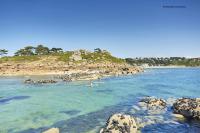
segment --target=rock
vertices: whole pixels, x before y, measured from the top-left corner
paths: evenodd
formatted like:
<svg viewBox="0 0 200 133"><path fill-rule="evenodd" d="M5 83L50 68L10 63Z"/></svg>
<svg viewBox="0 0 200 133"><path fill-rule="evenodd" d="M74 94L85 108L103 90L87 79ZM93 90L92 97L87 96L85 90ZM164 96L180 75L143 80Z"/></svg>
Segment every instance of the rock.
<svg viewBox="0 0 200 133"><path fill-rule="evenodd" d="M166 102L162 99L160 99L152 97L145 97L147 98L142 98L144 99L140 100L140 103L142 103L147 106L148 109L154 109L152 110L157 109L164 109L166 106Z"/></svg>
<svg viewBox="0 0 200 133"><path fill-rule="evenodd" d="M183 115L179 114L172 114L172 116L178 119L184 119L185 117Z"/></svg>
<svg viewBox="0 0 200 133"><path fill-rule="evenodd" d="M59 133L59 129L57 128L52 128L50 129L49 129L41 133Z"/></svg>
<svg viewBox="0 0 200 133"><path fill-rule="evenodd" d="M191 118L200 119L200 99L198 98L180 98L182 99L177 99L175 103L174 102L173 107L174 113L180 114L187 118Z"/></svg>
<svg viewBox="0 0 200 133"><path fill-rule="evenodd" d="M57 83L57 81L53 80L40 80L35 83L43 84L52 83Z"/></svg>
<svg viewBox="0 0 200 133"><path fill-rule="evenodd" d="M53 83L57 83L57 81L53 80L49 79L51 80L45 79L47 80L41 80L35 81L31 79L28 79L24 81L24 83L29 84L42 84Z"/></svg>
<svg viewBox="0 0 200 133"><path fill-rule="evenodd" d="M34 83L35 82L31 79L28 79L23 82L29 84Z"/></svg>
<svg viewBox="0 0 200 133"><path fill-rule="evenodd" d="M74 53L70 56L70 60L74 61L78 61L82 60L81 52L79 51L74 51Z"/></svg>
<svg viewBox="0 0 200 133"><path fill-rule="evenodd" d="M68 82L72 81L72 77L69 75L68 74L60 76L57 78L62 79L62 81Z"/></svg>
<svg viewBox="0 0 200 133"><path fill-rule="evenodd" d="M136 133L137 131L137 126L135 120L132 116L128 115L126 115L118 113L119 114L115 114L111 116L107 122L107 124L105 128L101 129L100 133Z"/></svg>
<svg viewBox="0 0 200 133"><path fill-rule="evenodd" d="M141 107L145 110L149 110L147 111L151 114L159 114L163 112L164 111L165 111L166 106L166 102L162 99L160 99L152 97L145 97L147 98L142 98L144 99L140 100L139 105Z"/></svg>

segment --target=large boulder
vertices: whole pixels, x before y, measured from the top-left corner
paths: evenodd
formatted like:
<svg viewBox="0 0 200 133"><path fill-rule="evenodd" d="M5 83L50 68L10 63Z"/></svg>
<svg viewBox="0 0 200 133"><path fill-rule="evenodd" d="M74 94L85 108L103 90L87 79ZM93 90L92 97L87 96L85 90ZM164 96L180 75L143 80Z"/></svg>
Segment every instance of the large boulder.
<svg viewBox="0 0 200 133"><path fill-rule="evenodd" d="M74 53L70 56L70 60L73 61L78 61L82 60L81 52L79 51L74 51Z"/></svg>
<svg viewBox="0 0 200 133"><path fill-rule="evenodd" d="M129 115L126 115L118 113L119 114L115 114L110 117L107 122L107 124L105 128L101 129L100 133L136 133L137 131L137 126L135 121L133 117Z"/></svg>
<svg viewBox="0 0 200 133"><path fill-rule="evenodd" d="M166 104L165 100L157 98L151 97L147 97L143 98L141 101L140 99L139 105L143 107L145 107L149 110L158 110L156 109L160 110L165 109L166 105Z"/></svg>
<svg viewBox="0 0 200 133"><path fill-rule="evenodd" d="M173 107L174 113L180 114L186 117L187 118L193 118L200 119L200 98L180 98L182 99L177 99L175 103L174 102Z"/></svg>

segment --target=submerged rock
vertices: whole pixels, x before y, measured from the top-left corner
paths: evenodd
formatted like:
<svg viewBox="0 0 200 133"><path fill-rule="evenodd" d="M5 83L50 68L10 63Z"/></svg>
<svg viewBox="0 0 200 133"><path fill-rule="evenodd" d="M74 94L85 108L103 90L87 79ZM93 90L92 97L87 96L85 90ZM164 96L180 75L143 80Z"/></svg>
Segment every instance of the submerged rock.
<svg viewBox="0 0 200 133"><path fill-rule="evenodd" d="M200 98L180 98L182 99L177 99L175 103L174 102L173 107L174 113L180 114L187 118L193 118L200 119Z"/></svg>
<svg viewBox="0 0 200 133"><path fill-rule="evenodd" d="M31 79L28 79L23 82L29 84L34 83L35 82Z"/></svg>
<svg viewBox="0 0 200 133"><path fill-rule="evenodd" d="M59 133L59 129L57 128L51 128L47 130L41 133Z"/></svg>
<svg viewBox="0 0 200 133"><path fill-rule="evenodd" d="M148 110L157 110L157 109L161 110L165 108L166 107L166 103L165 100L152 97L145 97L147 98L142 98L144 99L140 100L139 105L144 108L146 107Z"/></svg>
<svg viewBox="0 0 200 133"><path fill-rule="evenodd" d="M100 133L136 133L137 131L137 126L135 120L132 116L128 115L126 115L118 113L119 114L115 114L111 116L107 122L107 124L105 128L101 129Z"/></svg>
<svg viewBox="0 0 200 133"><path fill-rule="evenodd" d="M36 82L42 84L51 83L57 83L57 81L53 80L40 80Z"/></svg>
<svg viewBox="0 0 200 133"><path fill-rule="evenodd" d="M68 75L63 75L58 77L63 81L68 82L72 81L72 77L71 76L67 74Z"/></svg>
<svg viewBox="0 0 200 133"><path fill-rule="evenodd" d="M173 119L181 121L185 120L185 117L183 115L179 114L170 114L175 118Z"/></svg>
<svg viewBox="0 0 200 133"><path fill-rule="evenodd" d="M28 79L24 81L24 83L29 84L42 84L53 83L57 83L57 81L53 80L49 79L51 80L45 79L47 80L39 80L35 81L31 79Z"/></svg>

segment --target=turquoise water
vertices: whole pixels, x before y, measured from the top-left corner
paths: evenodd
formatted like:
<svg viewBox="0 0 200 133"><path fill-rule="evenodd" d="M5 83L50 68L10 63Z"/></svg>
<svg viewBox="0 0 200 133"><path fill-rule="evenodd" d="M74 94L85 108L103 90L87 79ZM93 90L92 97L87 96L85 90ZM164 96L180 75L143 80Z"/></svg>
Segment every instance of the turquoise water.
<svg viewBox="0 0 200 133"><path fill-rule="evenodd" d="M175 69L148 69L143 73L131 76L114 77L102 79L101 81L95 81L93 87L89 87L87 81L83 82L76 82L66 83L60 82L56 84L42 85L27 85L23 83L25 77L0 77L0 133L6 132L11 133L39 133L51 127L59 127L61 133L76 133L97 132L101 126L103 126L108 117L115 112L122 112L136 116L141 117L145 116L147 114L140 112L133 112L132 107L137 104L138 100L142 97L147 96L154 96L166 99L173 97L176 98L183 97L200 97L200 68L177 68ZM177 121L175 120L171 121L170 114L171 110L169 107L167 113L163 116L164 121L169 121L166 123L158 123L146 126L140 130L145 133L148 132L165 133L172 132L190 133L200 132L200 125L198 121Z"/></svg>

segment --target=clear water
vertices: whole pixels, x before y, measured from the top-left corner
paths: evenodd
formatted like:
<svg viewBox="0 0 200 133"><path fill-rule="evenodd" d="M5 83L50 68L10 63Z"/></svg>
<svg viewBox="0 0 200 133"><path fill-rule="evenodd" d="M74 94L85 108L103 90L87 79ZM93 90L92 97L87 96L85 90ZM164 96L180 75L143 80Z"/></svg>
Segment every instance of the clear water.
<svg viewBox="0 0 200 133"><path fill-rule="evenodd" d="M172 97L178 98L181 97L200 97L200 68L179 68L177 69L147 69L145 73L143 73L131 76L125 76L114 78L106 78L99 81L95 81L92 88L88 86L88 82L77 82L65 83L61 82L56 84L42 85L29 85L23 84L25 77L0 77L0 133L39 133L51 127L58 127L62 133L95 133L102 127L109 116L116 112L122 112L143 118L147 114L140 112L132 112L133 105L137 105L139 99L144 96L154 96L166 99ZM198 121L179 121L171 118L171 110L169 107L167 111L163 116L164 122L159 122L145 127L141 129L141 132L148 133L169 133L167 132L175 133L179 132L184 133L193 133L200 132L200 125Z"/></svg>

